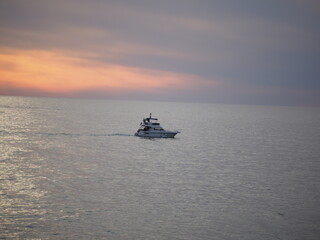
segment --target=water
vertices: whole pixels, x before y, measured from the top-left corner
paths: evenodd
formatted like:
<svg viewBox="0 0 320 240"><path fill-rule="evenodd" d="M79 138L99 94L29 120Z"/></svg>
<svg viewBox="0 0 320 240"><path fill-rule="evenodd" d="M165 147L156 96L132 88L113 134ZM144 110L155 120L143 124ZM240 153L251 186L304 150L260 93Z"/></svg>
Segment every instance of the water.
<svg viewBox="0 0 320 240"><path fill-rule="evenodd" d="M320 239L320 149L320 109L316 108L175 103L32 98L14 97L0 97L0 238L5 239L208 239L250 239L254 240L283 239ZM133 136L143 117L148 116L150 112L159 119L164 128L182 131L173 139L144 139Z"/></svg>

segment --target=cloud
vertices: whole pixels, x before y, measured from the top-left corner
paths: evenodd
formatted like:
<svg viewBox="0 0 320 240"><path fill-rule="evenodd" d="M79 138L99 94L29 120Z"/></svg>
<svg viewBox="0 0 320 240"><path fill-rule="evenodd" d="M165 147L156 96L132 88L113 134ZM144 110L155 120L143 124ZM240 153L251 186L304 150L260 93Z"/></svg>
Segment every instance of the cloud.
<svg viewBox="0 0 320 240"><path fill-rule="evenodd" d="M10 28L0 28L2 44L13 47L15 43L35 48L61 48L65 49L80 48L84 50L98 52L108 57L112 56L118 59L135 58L142 56L165 58L174 64L178 61L191 62L196 66L208 61L220 66L231 65L244 55L247 61L254 65L258 61L263 64L261 55L273 52L288 52L319 51L320 34L313 29L308 29L304 25L300 26L295 22L285 21L281 18L270 18L269 14L265 16L258 16L248 12L242 12L244 7L239 7L239 13L234 9L222 4L204 4L204 2L194 5L187 0L182 6L179 1L173 1L167 4L175 10L168 10L163 3L147 3L138 0L136 4L126 2L112 1L105 2L101 1L89 2L66 1L51 3L29 1L28 3L12 5L24 10L18 18L13 14ZM231 11L228 15L221 14L218 10ZM267 13L269 4L265 4ZM138 61L142 68L143 61ZM179 5L181 10L177 11Z"/></svg>
<svg viewBox="0 0 320 240"><path fill-rule="evenodd" d="M0 56L0 77L1 93L5 94L15 88L20 89L24 88L28 89L32 89L40 92L61 93L65 95L72 94L76 92L85 92L86 88L87 90L98 89L107 92L125 92L134 91L154 93L162 93L169 89L182 90L205 87L213 88L221 84L221 83L196 76L184 74L124 66L87 60L66 55L62 52L56 52L33 50L20 50L2 49Z"/></svg>

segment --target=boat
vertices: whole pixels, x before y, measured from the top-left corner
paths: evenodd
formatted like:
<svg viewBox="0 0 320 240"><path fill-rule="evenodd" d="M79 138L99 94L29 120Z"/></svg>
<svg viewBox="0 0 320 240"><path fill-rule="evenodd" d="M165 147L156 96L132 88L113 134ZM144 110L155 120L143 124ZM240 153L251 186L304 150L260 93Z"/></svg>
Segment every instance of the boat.
<svg viewBox="0 0 320 240"><path fill-rule="evenodd" d="M141 137L152 138L174 138L176 134L181 133L178 131L168 131L163 129L158 121L158 119L156 118L152 118L151 114L150 112L150 117L146 118L143 118L143 122L140 123L140 127L139 128L135 134L135 136Z"/></svg>

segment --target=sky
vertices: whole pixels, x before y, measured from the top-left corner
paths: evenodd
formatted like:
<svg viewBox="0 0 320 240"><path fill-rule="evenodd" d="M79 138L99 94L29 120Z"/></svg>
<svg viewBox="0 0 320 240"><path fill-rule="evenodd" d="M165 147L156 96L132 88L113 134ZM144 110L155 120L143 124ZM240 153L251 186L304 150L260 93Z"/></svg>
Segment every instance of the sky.
<svg viewBox="0 0 320 240"><path fill-rule="evenodd" d="M202 102L236 104L290 105L299 106L320 106L320 2L316 0L211 0L71 0L0 0L0 95L36 96L138 100Z"/></svg>

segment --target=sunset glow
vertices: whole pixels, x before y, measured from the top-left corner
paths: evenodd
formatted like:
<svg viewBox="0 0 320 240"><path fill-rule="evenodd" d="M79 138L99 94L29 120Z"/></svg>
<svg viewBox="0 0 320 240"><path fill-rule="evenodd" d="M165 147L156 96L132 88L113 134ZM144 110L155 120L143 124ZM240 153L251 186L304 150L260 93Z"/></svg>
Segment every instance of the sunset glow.
<svg viewBox="0 0 320 240"><path fill-rule="evenodd" d="M132 91L138 89L143 89L146 91L160 92L168 88L187 89L205 85L211 87L221 85L217 82L209 81L205 79L194 76L169 72L144 69L96 62L74 57L70 57L62 53L46 51L22 50L10 50L6 49L0 55L0 83L2 94L13 88L23 88L52 93L62 93L66 95L79 91L90 89L100 89L108 91Z"/></svg>

